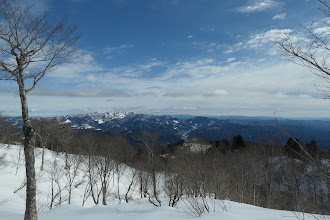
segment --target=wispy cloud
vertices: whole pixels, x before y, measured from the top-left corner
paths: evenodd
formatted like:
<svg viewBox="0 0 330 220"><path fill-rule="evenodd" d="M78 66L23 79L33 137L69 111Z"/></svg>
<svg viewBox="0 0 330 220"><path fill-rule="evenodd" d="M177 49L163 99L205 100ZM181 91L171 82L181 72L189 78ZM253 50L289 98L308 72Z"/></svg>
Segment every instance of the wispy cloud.
<svg viewBox="0 0 330 220"><path fill-rule="evenodd" d="M214 59L208 58L204 58L206 59L202 59L187 61L182 61L178 62L174 65L168 68L165 73L161 76L156 78L156 80L168 80L174 78L184 78L189 77L200 78L207 77L216 73L219 73L219 71L223 70L225 67L217 65L217 63Z"/></svg>
<svg viewBox="0 0 330 220"><path fill-rule="evenodd" d="M223 47L224 46L220 44L215 42L201 41L202 42L198 41L194 41L193 43L192 41L192 45L202 50L206 50L210 52L212 52L216 50L222 49Z"/></svg>
<svg viewBox="0 0 330 220"><path fill-rule="evenodd" d="M212 32L216 31L216 29L215 25L208 25L200 27L200 30L204 32Z"/></svg>
<svg viewBox="0 0 330 220"><path fill-rule="evenodd" d="M149 72L155 67L158 67L163 65L167 62L163 62L156 59L158 58L152 58L150 61L144 64L137 66L140 68L144 71Z"/></svg>
<svg viewBox="0 0 330 220"><path fill-rule="evenodd" d="M272 20L281 19L283 20L286 19L286 15L288 15L286 13L282 13L280 14L276 14L272 19Z"/></svg>
<svg viewBox="0 0 330 220"><path fill-rule="evenodd" d="M223 54L231 54L240 50L241 50L244 44L243 42L239 42L234 45L226 45L221 47L223 47L227 49L228 50L223 51Z"/></svg>
<svg viewBox="0 0 330 220"><path fill-rule="evenodd" d="M267 10L278 7L282 4L281 3L275 0L252 0L254 1L249 1L247 5L240 7L237 10L242 13L250 13L259 12Z"/></svg>
<svg viewBox="0 0 330 220"><path fill-rule="evenodd" d="M112 59L112 54L121 54L125 53L127 49L135 48L133 44L124 44L116 47L108 47L104 49L104 53L107 54L107 59Z"/></svg>
<svg viewBox="0 0 330 220"><path fill-rule="evenodd" d="M290 29L272 29L264 32L253 34L250 36L248 41L246 42L245 47L254 48L258 48L268 45L277 40L286 36L288 36L294 31Z"/></svg>
<svg viewBox="0 0 330 220"><path fill-rule="evenodd" d="M80 80L79 76L82 74L95 73L97 73L105 69L100 65L97 62L93 57L92 55L88 54L82 54L79 59L78 59L73 63L66 64L59 66L56 70L52 72L45 76L52 78L56 78L64 80L67 79L71 79Z"/></svg>

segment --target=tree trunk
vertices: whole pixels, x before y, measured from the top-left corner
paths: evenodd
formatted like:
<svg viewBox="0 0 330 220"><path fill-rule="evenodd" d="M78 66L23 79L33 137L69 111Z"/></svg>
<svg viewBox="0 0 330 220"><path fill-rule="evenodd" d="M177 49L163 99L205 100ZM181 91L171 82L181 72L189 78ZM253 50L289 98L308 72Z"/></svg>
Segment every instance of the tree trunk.
<svg viewBox="0 0 330 220"><path fill-rule="evenodd" d="M45 143L43 143L42 157L42 162L41 163L40 170L42 171L44 167L44 161L45 147Z"/></svg>
<svg viewBox="0 0 330 220"><path fill-rule="evenodd" d="M37 214L36 201L36 188L35 167L34 144L34 139L35 135L30 120L29 121L28 109L26 93L24 85L23 77L21 76L19 81L18 81L20 97L22 110L23 128L24 138L24 152L25 156L26 178L27 182L26 195L26 208L25 213L24 220L37 220L38 218Z"/></svg>
<svg viewBox="0 0 330 220"><path fill-rule="evenodd" d="M107 195L107 185L106 176L107 176L106 172L104 172L103 177L104 178L102 182L102 205L107 205L106 199Z"/></svg>

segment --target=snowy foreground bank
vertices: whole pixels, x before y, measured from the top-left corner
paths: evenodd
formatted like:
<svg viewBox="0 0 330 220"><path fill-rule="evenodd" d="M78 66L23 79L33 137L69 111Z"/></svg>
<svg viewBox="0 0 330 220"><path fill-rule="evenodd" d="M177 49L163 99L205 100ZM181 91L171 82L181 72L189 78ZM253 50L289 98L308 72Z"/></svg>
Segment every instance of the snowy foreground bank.
<svg viewBox="0 0 330 220"><path fill-rule="evenodd" d="M152 219L163 220L172 219L192 219L196 217L190 210L189 202L182 201L174 208L167 206L166 197L163 198L163 203L161 207L155 207L146 199L139 199L137 186L133 185L130 195L130 200L128 204L122 199L127 191L127 187L132 178L132 169L122 165L122 174L120 178L114 173L107 202L107 206L98 205L96 206L91 198L86 199L83 207L82 204L86 187L86 183L83 169L79 170L74 181L75 186L72 191L72 205L67 205L67 189L65 181L65 175L61 175L57 171L64 169L64 155L58 154L47 150L45 154L45 165L43 171L40 170L41 162L41 149L36 149L36 165L38 193L37 197L38 201L39 216L39 220L97 220L120 219L141 219L145 220ZM0 144L0 175L0 220L23 220L25 204L25 191L24 182L25 172L22 147L11 145L9 146ZM306 214L267 209L229 201L223 201L212 200L208 201L209 207L209 212L204 213L201 218L213 220L236 220L240 219L249 220L304 219L311 219L330 220L330 216L315 216ZM61 192L62 204L49 210L51 202L51 189L56 193ZM55 196L53 203L58 204L59 198ZM60 178L56 179L55 175L60 175ZM55 179L61 181L53 181L53 188L51 182ZM119 179L119 185L115 182Z"/></svg>

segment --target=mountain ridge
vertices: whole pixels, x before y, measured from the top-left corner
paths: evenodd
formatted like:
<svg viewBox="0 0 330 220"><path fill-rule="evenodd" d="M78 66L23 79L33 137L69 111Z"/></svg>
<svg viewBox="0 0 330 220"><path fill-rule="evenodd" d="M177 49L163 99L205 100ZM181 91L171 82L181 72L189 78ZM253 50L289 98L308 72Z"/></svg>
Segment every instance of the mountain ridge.
<svg viewBox="0 0 330 220"><path fill-rule="evenodd" d="M158 132L162 134L160 141L163 146L173 143L180 140L201 139L207 141L226 139L231 139L236 135L242 135L245 140L253 142L256 141L268 142L275 141L285 145L287 138L279 127L275 125L274 121L270 118L263 118L259 119L255 117L251 118L237 119L233 118L221 119L214 117L200 116L196 116L180 118L169 115L159 115L143 114L132 112L93 112L95 113L59 116L58 119L61 123L65 123L76 129L87 129L99 131L107 133L117 132L127 136L131 136L137 132L143 130ZM330 133L330 123L326 120L299 120L279 118L280 124L289 132L300 140L304 144L313 140L317 142L321 148L330 148L330 137L328 137Z"/></svg>

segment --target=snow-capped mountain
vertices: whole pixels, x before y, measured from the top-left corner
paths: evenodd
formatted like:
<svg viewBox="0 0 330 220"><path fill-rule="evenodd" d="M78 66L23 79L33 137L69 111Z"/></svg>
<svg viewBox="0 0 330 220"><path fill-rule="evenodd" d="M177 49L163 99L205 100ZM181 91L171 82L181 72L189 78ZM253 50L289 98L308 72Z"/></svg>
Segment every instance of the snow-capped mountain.
<svg viewBox="0 0 330 220"><path fill-rule="evenodd" d="M198 139L206 141L219 140L225 139L230 140L237 135L241 135L245 141L270 142L278 142L285 145L288 138L278 126L276 126L272 118L258 117L207 117L193 116L189 117L185 115L184 117L177 116L141 114L132 112L96 112L94 113L59 116L58 120L76 129L83 129L93 130L106 133L120 133L124 135L132 141L136 141L138 133L142 130L157 132L161 134L159 142L163 146L176 142L182 139L185 140ZM312 140L315 140L318 146L325 149L330 147L330 120L311 119L307 120L296 120L283 118L278 120L281 126L293 135L297 137L302 144L308 143ZM8 117L7 120L21 129L22 121L21 117Z"/></svg>
<svg viewBox="0 0 330 220"><path fill-rule="evenodd" d="M200 117L182 118L165 115L161 116L157 115L141 114L130 112L96 112L87 114L59 116L58 120L62 123L65 123L76 129L89 129L104 132L113 132L122 133L132 140L137 132L144 130L158 132L162 134L159 141L164 145L178 141L182 139L201 139L206 141L226 139L231 139L236 135L242 135L245 141L261 141L278 140L285 144L287 138L279 128L274 123L271 119L221 119L206 117ZM330 138L328 134L330 133L330 124L328 121L306 120L293 120L283 119L280 122L288 131L297 136L300 141L304 144L313 139L317 142L320 147L325 148L330 148Z"/></svg>

